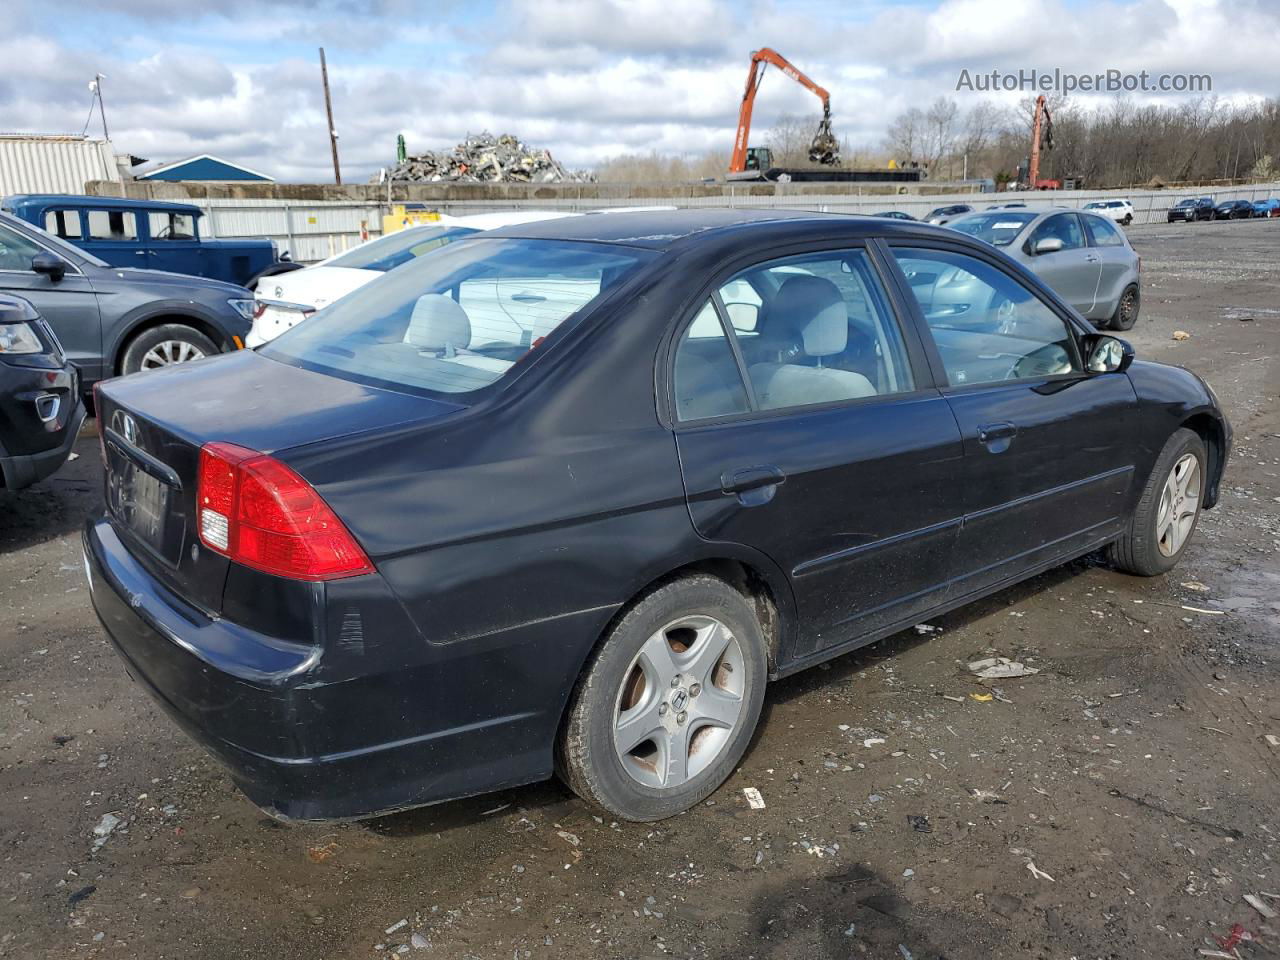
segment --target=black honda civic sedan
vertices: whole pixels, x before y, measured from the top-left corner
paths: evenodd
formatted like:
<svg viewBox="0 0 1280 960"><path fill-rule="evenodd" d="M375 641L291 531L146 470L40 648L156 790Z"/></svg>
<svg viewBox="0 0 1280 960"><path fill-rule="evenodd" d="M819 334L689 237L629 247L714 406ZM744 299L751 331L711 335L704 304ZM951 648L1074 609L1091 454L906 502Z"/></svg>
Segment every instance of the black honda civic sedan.
<svg viewBox="0 0 1280 960"><path fill-rule="evenodd" d="M285 820L361 817L561 775L583 798L636 821L668 817L703 799L731 775L753 735L768 681L816 664L1097 548L1134 575L1161 575L1180 560L1202 509L1214 506L1232 432L1209 386L1183 369L1135 360L1127 343L1095 331L1036 278L989 245L953 231L877 218L689 209L562 219L497 230L447 247L389 274L261 348L104 383L97 398L106 458L106 514L87 523L84 542L94 605L128 670L188 732L224 762L249 798Z"/></svg>

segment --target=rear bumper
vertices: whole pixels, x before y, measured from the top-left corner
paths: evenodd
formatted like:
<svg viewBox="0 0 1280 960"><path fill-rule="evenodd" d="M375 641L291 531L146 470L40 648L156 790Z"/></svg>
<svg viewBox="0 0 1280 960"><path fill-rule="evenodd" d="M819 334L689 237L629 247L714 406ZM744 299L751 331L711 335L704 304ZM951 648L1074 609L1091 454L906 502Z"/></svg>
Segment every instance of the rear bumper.
<svg viewBox="0 0 1280 960"><path fill-rule="evenodd" d="M518 628L469 650L464 642L426 651L408 640L400 622L375 626L370 616L358 648L321 653L321 648L275 640L196 612L158 582L132 557L106 519L89 520L84 531L85 560L94 608L129 673L185 732L221 761L247 797L272 815L285 820L327 820L359 818L544 779L552 773L552 748L560 714L577 669L547 652L550 643L565 651L562 620L546 626L541 637ZM340 621L351 622L351 600L331 600ZM398 652L389 659L379 654L393 645Z"/></svg>

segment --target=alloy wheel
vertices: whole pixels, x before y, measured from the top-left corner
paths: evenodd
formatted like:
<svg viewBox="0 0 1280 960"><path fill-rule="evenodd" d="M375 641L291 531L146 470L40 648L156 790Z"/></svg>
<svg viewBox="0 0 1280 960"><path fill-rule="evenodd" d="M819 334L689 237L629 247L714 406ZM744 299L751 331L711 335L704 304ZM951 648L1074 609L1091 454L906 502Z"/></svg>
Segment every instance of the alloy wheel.
<svg viewBox="0 0 1280 960"><path fill-rule="evenodd" d="M141 370L154 369L174 364L196 360L204 358L206 354L197 346L184 340L165 340L154 345L143 355L140 366Z"/></svg>
<svg viewBox="0 0 1280 960"><path fill-rule="evenodd" d="M1176 461L1165 483L1161 496L1156 522L1156 531L1159 550L1166 557L1175 556L1182 548L1191 532L1201 501L1200 461L1193 453L1186 453Z"/></svg>
<svg viewBox="0 0 1280 960"><path fill-rule="evenodd" d="M626 672L614 709L614 750L630 778L647 787L667 789L681 786L712 765L729 744L744 714L746 672L741 643L724 623L709 616L686 616L655 631L642 646Z"/></svg>

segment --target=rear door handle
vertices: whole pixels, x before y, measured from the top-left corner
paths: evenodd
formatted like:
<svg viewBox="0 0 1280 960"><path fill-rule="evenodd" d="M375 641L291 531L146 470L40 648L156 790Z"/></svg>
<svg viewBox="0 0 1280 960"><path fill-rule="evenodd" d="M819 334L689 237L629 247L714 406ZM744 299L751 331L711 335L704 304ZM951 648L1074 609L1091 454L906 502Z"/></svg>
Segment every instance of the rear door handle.
<svg viewBox="0 0 1280 960"><path fill-rule="evenodd" d="M1087 262L1094 263L1099 262L1100 258L1095 255L1089 255L1085 258Z"/></svg>
<svg viewBox="0 0 1280 960"><path fill-rule="evenodd" d="M781 469L772 465L759 465L723 473L721 479L721 491L726 494L736 494L741 503L748 506L766 503L772 498L776 486L784 482L786 477Z"/></svg>
<svg viewBox="0 0 1280 960"><path fill-rule="evenodd" d="M992 452L997 453L1007 449L1011 441L1016 435L1018 431L1016 425L1010 422L1003 421L980 425L977 429L978 440Z"/></svg>

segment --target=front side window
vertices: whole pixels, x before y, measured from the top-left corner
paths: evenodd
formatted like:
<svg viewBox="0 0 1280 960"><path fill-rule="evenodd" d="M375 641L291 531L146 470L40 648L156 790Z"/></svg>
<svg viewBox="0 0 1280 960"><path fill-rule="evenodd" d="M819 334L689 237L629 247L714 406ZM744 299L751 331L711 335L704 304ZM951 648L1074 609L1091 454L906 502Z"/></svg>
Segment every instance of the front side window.
<svg viewBox="0 0 1280 960"><path fill-rule="evenodd" d="M190 240L195 239L195 217L191 214L161 211L148 213L148 222L151 239L156 240Z"/></svg>
<svg viewBox="0 0 1280 960"><path fill-rule="evenodd" d="M49 233L65 240L78 240L82 238L80 215L78 210L49 210L45 216L45 230Z"/></svg>
<svg viewBox="0 0 1280 960"><path fill-rule="evenodd" d="M951 228L970 235L996 246L1003 247L1011 244L1037 215L1033 213L996 213L973 214L948 224Z"/></svg>
<svg viewBox="0 0 1280 960"><path fill-rule="evenodd" d="M41 247L23 235L0 225L0 270L17 271L30 271L33 257L40 253L44 252Z"/></svg>
<svg viewBox="0 0 1280 960"><path fill-rule="evenodd" d="M132 211L105 210L89 210L88 215L89 239L108 241L136 241L138 237L135 216Z"/></svg>
<svg viewBox="0 0 1280 960"><path fill-rule="evenodd" d="M326 266L386 272L457 240L478 233L477 229L466 227L416 227L394 233L372 240L327 261Z"/></svg>
<svg viewBox="0 0 1280 960"><path fill-rule="evenodd" d="M1081 371L1081 365L1075 340L1066 322L1055 313L1027 286L982 260L960 253L933 249L893 247L893 251L926 320L952 386L1039 378Z"/></svg>
<svg viewBox="0 0 1280 960"><path fill-rule="evenodd" d="M274 340L259 352L273 359L360 382L415 392L458 394L479 390L503 378L559 327L577 317L600 296L657 254L626 246L533 239L474 239L453 243L429 256L414 260L353 296L345 297Z"/></svg>
<svg viewBox="0 0 1280 960"><path fill-rule="evenodd" d="M1096 216L1083 216L1083 220L1090 242L1094 246L1124 246L1124 241L1119 232L1110 221Z"/></svg>
<svg viewBox="0 0 1280 960"><path fill-rule="evenodd" d="M1053 238L1061 240L1063 250L1077 249L1085 246L1084 237L1077 218L1074 214L1060 214L1048 218L1035 229L1028 240L1029 250L1033 253L1042 240Z"/></svg>

